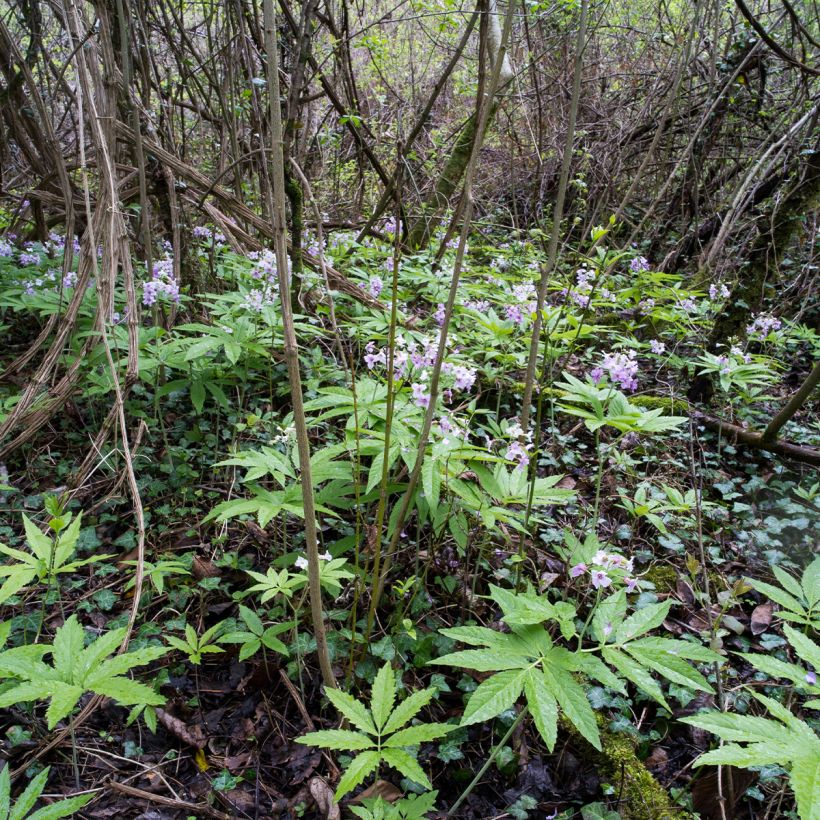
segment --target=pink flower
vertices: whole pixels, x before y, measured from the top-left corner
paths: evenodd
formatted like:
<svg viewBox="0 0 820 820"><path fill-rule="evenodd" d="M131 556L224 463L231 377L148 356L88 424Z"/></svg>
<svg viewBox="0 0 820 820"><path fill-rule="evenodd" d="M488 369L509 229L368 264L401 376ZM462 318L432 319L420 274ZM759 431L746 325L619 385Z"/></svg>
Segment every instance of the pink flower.
<svg viewBox="0 0 820 820"><path fill-rule="evenodd" d="M416 405L425 410L429 406L430 400L430 394L426 390L425 386L418 383L413 383L411 387L414 401Z"/></svg>
<svg viewBox="0 0 820 820"><path fill-rule="evenodd" d="M571 578L577 578L585 573L587 569L587 565L582 562L577 564L570 569L569 574Z"/></svg>
<svg viewBox="0 0 820 820"><path fill-rule="evenodd" d="M612 584L612 579L607 574L607 573L601 570L594 570L591 574L591 581L594 588L597 589L608 587Z"/></svg>

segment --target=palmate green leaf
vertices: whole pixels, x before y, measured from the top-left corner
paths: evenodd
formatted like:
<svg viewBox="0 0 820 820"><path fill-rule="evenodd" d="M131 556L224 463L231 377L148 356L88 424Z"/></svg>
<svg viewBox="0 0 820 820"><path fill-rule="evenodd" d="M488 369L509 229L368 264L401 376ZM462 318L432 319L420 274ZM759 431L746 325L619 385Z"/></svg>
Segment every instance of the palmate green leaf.
<svg viewBox="0 0 820 820"><path fill-rule="evenodd" d="M256 654L260 650L262 645L260 640L256 638L252 638L252 639L243 643L240 648L238 659L241 663Z"/></svg>
<svg viewBox="0 0 820 820"><path fill-rule="evenodd" d="M36 570L19 565L10 569L13 574L10 575L0 588L0 604L4 603L34 580L37 574Z"/></svg>
<svg viewBox="0 0 820 820"><path fill-rule="evenodd" d="M325 730L309 733L296 739L299 744L309 745L341 751L353 751L373 748L375 741L362 733L338 729L340 730Z"/></svg>
<svg viewBox="0 0 820 820"><path fill-rule="evenodd" d="M784 662L774 657L759 653L738 653L738 655L746 660L753 666L760 671L774 679L783 678L794 683L806 684L805 677L806 671L798 665Z"/></svg>
<svg viewBox="0 0 820 820"><path fill-rule="evenodd" d="M616 669L622 676L636 685L640 690L654 699L665 708L670 709L660 687L645 667L625 653L607 646L603 651L604 660Z"/></svg>
<svg viewBox="0 0 820 820"><path fill-rule="evenodd" d="M447 734L457 727L441 724L418 724L398 731L383 742L382 748L400 748L410 746L414 746L440 738Z"/></svg>
<svg viewBox="0 0 820 820"><path fill-rule="evenodd" d="M378 768L382 756L376 751L363 751L353 759L340 780L335 793L334 798L337 802L345 795L361 784L368 775Z"/></svg>
<svg viewBox="0 0 820 820"><path fill-rule="evenodd" d="M416 760L406 752L402 750L394 748L383 748L382 753L383 759L390 765L395 768L404 776L427 789L431 789L432 785L426 774Z"/></svg>
<svg viewBox="0 0 820 820"><path fill-rule="evenodd" d="M505 633L500 633L487 627L475 626L462 626L458 627L440 629L439 633L465 644L475 646L504 646Z"/></svg>
<svg viewBox="0 0 820 820"><path fill-rule="evenodd" d="M377 729L381 730L386 723L395 703L395 677L391 664L387 661L375 676L371 692L371 712Z"/></svg>
<svg viewBox="0 0 820 820"><path fill-rule="evenodd" d="M582 671L589 677L601 683L608 688L621 694L626 694L626 689L623 681L614 674L597 656L587 653L578 653L576 657L577 666L578 670Z"/></svg>
<svg viewBox="0 0 820 820"><path fill-rule="evenodd" d="M510 670L497 673L480 684L471 695L461 720L462 726L490 720L513 706L521 695L528 670Z"/></svg>
<svg viewBox="0 0 820 820"><path fill-rule="evenodd" d="M56 678L54 670L42 662L42 658L51 651L51 646L30 644L25 646L16 647L0 652L0 675L7 677L15 677L23 679L43 680L49 678Z"/></svg>
<svg viewBox="0 0 820 820"><path fill-rule="evenodd" d="M528 707L536 727L546 744L549 751L553 751L557 737L557 727L558 709L556 700L551 691L544 674L540 670L531 669L524 682L524 690Z"/></svg>
<svg viewBox="0 0 820 820"><path fill-rule="evenodd" d="M616 642L620 644L626 643L661 625L666 618L672 605L672 601L668 600L661 603L651 604L636 611L622 622L615 631Z"/></svg>
<svg viewBox="0 0 820 820"><path fill-rule="evenodd" d="M628 603L625 589L622 588L601 601L595 608L592 623L592 631L595 638L599 643L604 643L609 639L614 639L615 631L625 618Z"/></svg>
<svg viewBox="0 0 820 820"><path fill-rule="evenodd" d="M23 513L23 522L27 542L33 553L43 562L47 565L50 563L52 547L53 543L51 538L46 535Z"/></svg>
<svg viewBox="0 0 820 820"><path fill-rule="evenodd" d="M373 735L377 734L377 730L369 711L366 706L347 693L340 690L326 687L324 691L327 698L353 725L362 731Z"/></svg>
<svg viewBox="0 0 820 820"><path fill-rule="evenodd" d="M548 620L557 619L555 608L547 599L534 593L517 593L513 591L490 585L490 596L501 608L504 613L504 621L509 624L524 625L536 625Z"/></svg>
<svg viewBox="0 0 820 820"><path fill-rule="evenodd" d="M8 820L23 820L31 810L44 789L50 772L50 766L40 772L37 776L30 781L26 788L16 800L13 808L8 816ZM0 818L6 820L6 815L0 812ZM6 769L6 775L9 775Z"/></svg>
<svg viewBox="0 0 820 820"><path fill-rule="evenodd" d="M436 693L435 687L429 687L429 688L412 693L395 707L386 723L382 729L382 733L386 735L396 731L402 727L433 699Z"/></svg>
<svg viewBox="0 0 820 820"><path fill-rule="evenodd" d="M547 666L543 668L546 684L558 702L565 715L587 741L600 751L601 745L597 724L594 713L586 696L586 692L567 670Z"/></svg>

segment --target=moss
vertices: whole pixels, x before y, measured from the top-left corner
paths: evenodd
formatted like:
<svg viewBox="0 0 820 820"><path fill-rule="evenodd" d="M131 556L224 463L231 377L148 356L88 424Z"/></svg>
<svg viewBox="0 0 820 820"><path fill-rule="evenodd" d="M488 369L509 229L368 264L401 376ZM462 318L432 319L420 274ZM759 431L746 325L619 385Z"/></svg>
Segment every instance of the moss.
<svg viewBox="0 0 820 820"><path fill-rule="evenodd" d="M636 755L632 741L628 736L614 733L604 730L601 735L603 750L599 755L599 766L601 773L616 789L616 794L620 794L619 811L624 820L662 820L685 817L686 813L672 804L668 792L662 787Z"/></svg>
<svg viewBox="0 0 820 820"><path fill-rule="evenodd" d="M665 564L655 563L649 569L642 578L650 582L655 585L655 590L660 593L666 593L675 591L677 582L679 575L679 571L673 567Z"/></svg>
<svg viewBox="0 0 820 820"><path fill-rule="evenodd" d="M632 738L624 734L615 733L608 729L604 716L600 713L596 715L602 747L601 751L594 749L562 715L561 720L562 725L574 739L584 746L603 779L614 787L618 802L617 809L624 820L690 820L694 815L674 805L667 791L653 776L637 756Z"/></svg>

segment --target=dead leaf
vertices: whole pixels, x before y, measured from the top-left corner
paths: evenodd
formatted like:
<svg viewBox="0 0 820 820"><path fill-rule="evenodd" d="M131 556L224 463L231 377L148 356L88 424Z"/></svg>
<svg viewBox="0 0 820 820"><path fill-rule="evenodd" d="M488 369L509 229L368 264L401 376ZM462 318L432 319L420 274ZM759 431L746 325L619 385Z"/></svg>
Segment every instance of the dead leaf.
<svg viewBox="0 0 820 820"><path fill-rule="evenodd" d="M172 734L187 744L199 750L205 749L207 741L203 729L199 725L191 726L187 725L183 720L172 715L160 708L156 708L156 713L158 721Z"/></svg>
<svg viewBox="0 0 820 820"><path fill-rule="evenodd" d="M773 613L773 604L770 602L766 602L757 606L753 611L751 617L751 630L754 635L758 635L766 631L771 624Z"/></svg>
<svg viewBox="0 0 820 820"><path fill-rule="evenodd" d="M391 783L381 779L376 781L370 786L348 802L353 803L360 803L364 800L371 798L382 797L387 803L392 803L402 797L402 791Z"/></svg>
<svg viewBox="0 0 820 820"><path fill-rule="evenodd" d="M328 785L325 780L320 777L316 776L309 781L309 787L310 793L316 804L320 816L326 820L341 820L341 814L339 806L335 803L333 790Z"/></svg>
<svg viewBox="0 0 820 820"><path fill-rule="evenodd" d="M192 567L192 574L196 580L201 580L208 577L217 577L221 575L221 570L210 560L196 556L193 560Z"/></svg>

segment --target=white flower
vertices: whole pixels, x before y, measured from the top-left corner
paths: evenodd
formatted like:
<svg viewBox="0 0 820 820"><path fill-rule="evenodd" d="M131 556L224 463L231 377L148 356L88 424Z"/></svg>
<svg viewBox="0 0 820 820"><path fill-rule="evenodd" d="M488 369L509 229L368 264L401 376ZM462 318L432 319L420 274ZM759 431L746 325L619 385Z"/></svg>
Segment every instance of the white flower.
<svg viewBox="0 0 820 820"><path fill-rule="evenodd" d="M323 554L319 554L319 558L323 560L328 561L332 560L332 556L330 552L328 551L327 551Z"/></svg>
<svg viewBox="0 0 820 820"><path fill-rule="evenodd" d="M303 556L299 556L295 562L295 566L300 569L308 569L308 562L307 558Z"/></svg>

